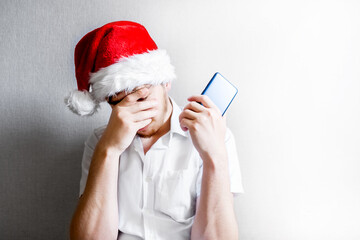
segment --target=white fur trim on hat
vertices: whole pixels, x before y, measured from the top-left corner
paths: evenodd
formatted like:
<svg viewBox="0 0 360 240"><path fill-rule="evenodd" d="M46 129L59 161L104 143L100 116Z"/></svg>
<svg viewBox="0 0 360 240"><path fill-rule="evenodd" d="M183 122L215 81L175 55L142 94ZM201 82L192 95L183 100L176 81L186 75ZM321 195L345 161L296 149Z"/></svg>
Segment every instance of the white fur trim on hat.
<svg viewBox="0 0 360 240"><path fill-rule="evenodd" d="M122 58L117 62L111 65L101 69L94 73L91 73L89 82L92 89L91 94L98 102L105 101L106 98L124 90L128 92L139 86L146 84L156 85L169 82L176 78L173 65L170 62L170 58L164 49L158 49L139 54Z"/></svg>
<svg viewBox="0 0 360 240"><path fill-rule="evenodd" d="M87 91L81 91L75 90L71 92L70 93L65 99L65 103L69 108L72 111L77 114L81 116L89 116L95 113L99 107L99 102L94 99L91 94Z"/></svg>

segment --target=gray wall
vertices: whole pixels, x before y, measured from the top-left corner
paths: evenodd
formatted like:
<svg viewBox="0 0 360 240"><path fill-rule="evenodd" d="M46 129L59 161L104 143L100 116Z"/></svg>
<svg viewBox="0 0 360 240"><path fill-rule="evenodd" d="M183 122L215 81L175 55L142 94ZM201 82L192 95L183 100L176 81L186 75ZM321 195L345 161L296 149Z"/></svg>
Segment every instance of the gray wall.
<svg viewBox="0 0 360 240"><path fill-rule="evenodd" d="M71 113L63 104L63 97L76 86L74 75L73 54L75 44L87 32L108 22L125 19L142 22L160 47L167 49L176 68L178 79L170 93L181 105L185 104L187 96L199 93L215 71L220 71L238 86L239 93L228 114L228 123L236 138L245 191L236 205L241 240L360 239L360 150L360 44L360 1L284 1L234 1L191 1L157 0L149 1L113 0L91 1L87 0L27 1L2 0L0 10L0 77L1 81L0 148L0 239L67 239L69 222L77 202L80 174L80 164L84 140L94 128L107 122L111 108L104 105L99 113L91 118L80 118Z"/></svg>

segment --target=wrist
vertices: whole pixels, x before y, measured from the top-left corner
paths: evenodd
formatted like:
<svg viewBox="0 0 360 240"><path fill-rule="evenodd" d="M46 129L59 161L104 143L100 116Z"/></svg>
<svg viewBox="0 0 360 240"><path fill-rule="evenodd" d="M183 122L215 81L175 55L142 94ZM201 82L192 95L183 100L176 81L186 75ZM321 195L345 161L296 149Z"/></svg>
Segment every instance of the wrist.
<svg viewBox="0 0 360 240"><path fill-rule="evenodd" d="M199 155L203 161L203 164L204 168L211 170L226 169L227 169L228 165L227 153L226 148L225 150L209 153L211 152L205 152Z"/></svg>
<svg viewBox="0 0 360 240"><path fill-rule="evenodd" d="M102 155L110 158L113 157L117 157L121 155L124 151L124 150L113 147L108 146L104 145L99 142L95 149L95 152Z"/></svg>

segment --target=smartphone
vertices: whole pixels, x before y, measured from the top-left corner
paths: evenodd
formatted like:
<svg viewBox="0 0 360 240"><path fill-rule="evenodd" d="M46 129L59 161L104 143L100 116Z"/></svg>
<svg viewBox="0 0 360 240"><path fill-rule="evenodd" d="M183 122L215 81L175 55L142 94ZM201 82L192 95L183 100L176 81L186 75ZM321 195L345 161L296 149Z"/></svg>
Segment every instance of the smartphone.
<svg viewBox="0 0 360 240"><path fill-rule="evenodd" d="M214 103L220 110L223 116L226 111L235 97L238 91L237 88L218 72L216 72L207 85L201 94L202 95L207 95Z"/></svg>

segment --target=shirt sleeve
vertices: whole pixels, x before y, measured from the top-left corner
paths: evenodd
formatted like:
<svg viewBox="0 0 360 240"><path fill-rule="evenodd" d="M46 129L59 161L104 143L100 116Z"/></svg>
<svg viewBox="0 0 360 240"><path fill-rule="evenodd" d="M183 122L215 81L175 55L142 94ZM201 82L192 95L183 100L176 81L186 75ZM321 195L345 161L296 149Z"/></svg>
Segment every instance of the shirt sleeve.
<svg viewBox="0 0 360 240"><path fill-rule="evenodd" d="M99 139L94 131L86 140L84 145L85 145L83 154L81 168L82 169L81 172L80 187L79 198L83 193L86 185L88 174L89 169L91 162L91 161L95 147Z"/></svg>
<svg viewBox="0 0 360 240"><path fill-rule="evenodd" d="M230 184L230 189L234 196L241 194L239 193L244 193L241 174L240 166L237 152L235 140L233 135L229 128L228 130L227 128L227 136L225 141L228 155L229 166Z"/></svg>
<svg viewBox="0 0 360 240"><path fill-rule="evenodd" d="M203 170L203 166L202 161L200 158L199 160L201 163L198 173L196 181L196 196L197 198L200 196L201 190L202 176Z"/></svg>
<svg viewBox="0 0 360 240"><path fill-rule="evenodd" d="M228 156L229 178L230 176L230 190L233 194L235 196L239 195L239 194L244 192L242 183L240 167L234 137L232 133L228 127L227 130L225 140ZM200 158L201 163L198 174L196 182L196 193L197 197L199 197L201 192L201 188L202 178L203 166L202 161Z"/></svg>

